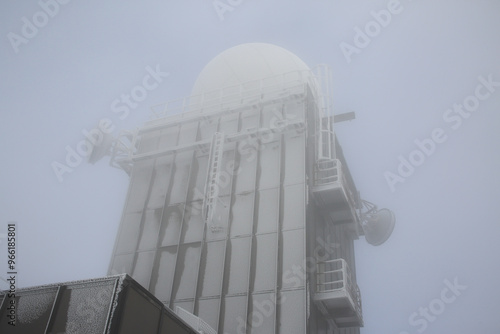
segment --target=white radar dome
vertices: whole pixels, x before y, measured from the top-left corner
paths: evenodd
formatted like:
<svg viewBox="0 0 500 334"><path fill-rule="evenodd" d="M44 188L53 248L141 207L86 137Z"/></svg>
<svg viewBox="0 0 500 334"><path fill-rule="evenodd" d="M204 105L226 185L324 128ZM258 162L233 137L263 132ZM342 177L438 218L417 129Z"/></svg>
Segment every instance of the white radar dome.
<svg viewBox="0 0 500 334"><path fill-rule="evenodd" d="M316 81L313 77L310 68L297 56L285 49L271 44L261 43L247 43L230 48L219 54L206 65L199 75L192 91L191 97L206 95L217 95L213 92L224 90L228 91L247 90L254 90L258 87L263 87L265 94L265 89L276 89L277 86L310 83L313 87L317 87ZM191 102L200 103L198 99Z"/></svg>

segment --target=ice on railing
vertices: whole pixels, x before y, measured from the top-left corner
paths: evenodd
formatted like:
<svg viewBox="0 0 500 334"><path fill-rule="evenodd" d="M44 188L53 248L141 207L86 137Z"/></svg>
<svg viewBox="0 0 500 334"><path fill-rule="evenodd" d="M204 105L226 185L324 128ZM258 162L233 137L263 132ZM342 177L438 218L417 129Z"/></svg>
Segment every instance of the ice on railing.
<svg viewBox="0 0 500 334"><path fill-rule="evenodd" d="M328 184L333 182L337 182L342 171L341 166L341 162L337 159L333 159L329 160L323 161L318 161L316 165L315 178L315 185L321 185Z"/></svg>
<svg viewBox="0 0 500 334"><path fill-rule="evenodd" d="M171 101L150 107L152 111L151 118L154 119L169 116L176 119L183 118L196 114L203 113L205 114L255 102L280 97L296 93L303 92L304 84L308 84L314 94L320 94L320 86L313 72L309 71L293 71L257 80L250 81L211 91L207 91L197 95L194 95Z"/></svg>
<svg viewBox="0 0 500 334"><path fill-rule="evenodd" d="M317 272L316 293L329 293L341 290L347 292L351 301L353 307L360 317L362 313L361 298L359 288L351 276L351 272L347 263L344 259L336 259L334 260L318 262L317 267Z"/></svg>

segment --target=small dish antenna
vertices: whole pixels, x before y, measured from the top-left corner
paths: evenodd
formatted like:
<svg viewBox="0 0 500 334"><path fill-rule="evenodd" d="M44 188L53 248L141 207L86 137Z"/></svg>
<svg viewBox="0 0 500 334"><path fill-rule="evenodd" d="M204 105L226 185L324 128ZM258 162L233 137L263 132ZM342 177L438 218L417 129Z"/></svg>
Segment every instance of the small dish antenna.
<svg viewBox="0 0 500 334"><path fill-rule="evenodd" d="M107 155L111 155L111 148L113 140L111 134L107 133L103 133L102 136L103 136L101 141L97 144L93 144L90 153L87 157L87 162L91 164L94 164L105 156Z"/></svg>
<svg viewBox="0 0 500 334"><path fill-rule="evenodd" d="M362 215L362 221L361 225L364 232L366 241L373 246L377 246L382 244L389 239L394 229L395 223L395 214L390 210L385 208L378 210L375 204L363 200L363 207L366 211Z"/></svg>

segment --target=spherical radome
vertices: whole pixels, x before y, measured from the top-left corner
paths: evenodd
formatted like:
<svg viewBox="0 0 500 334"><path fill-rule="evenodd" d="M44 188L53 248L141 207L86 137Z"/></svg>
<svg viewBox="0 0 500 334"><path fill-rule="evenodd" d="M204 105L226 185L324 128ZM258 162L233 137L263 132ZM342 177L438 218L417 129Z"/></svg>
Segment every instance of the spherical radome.
<svg viewBox="0 0 500 334"><path fill-rule="evenodd" d="M206 65L199 75L192 91L192 96L199 95L204 93L247 82L275 76L296 71L310 72L310 68L297 56L285 49L271 44L261 43L248 43L229 48L218 55ZM304 82L310 80L309 76L304 75Z"/></svg>

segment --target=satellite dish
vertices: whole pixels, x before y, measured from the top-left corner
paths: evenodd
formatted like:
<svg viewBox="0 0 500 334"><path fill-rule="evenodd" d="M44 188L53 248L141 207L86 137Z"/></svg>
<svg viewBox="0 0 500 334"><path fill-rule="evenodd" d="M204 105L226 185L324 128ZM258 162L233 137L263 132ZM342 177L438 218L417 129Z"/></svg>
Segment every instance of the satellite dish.
<svg viewBox="0 0 500 334"><path fill-rule="evenodd" d="M375 212L371 213L365 215L365 220L362 224L362 226L365 236L366 241L372 245L377 246L383 244L391 235L393 231L395 224L395 217L394 213L390 210L385 208L377 211L375 207Z"/></svg>
<svg viewBox="0 0 500 334"><path fill-rule="evenodd" d="M95 163L104 157L104 156L109 155L113 139L111 135L107 133L103 133L103 137L100 143L96 145L92 145L90 152L87 157L87 162L93 164Z"/></svg>

